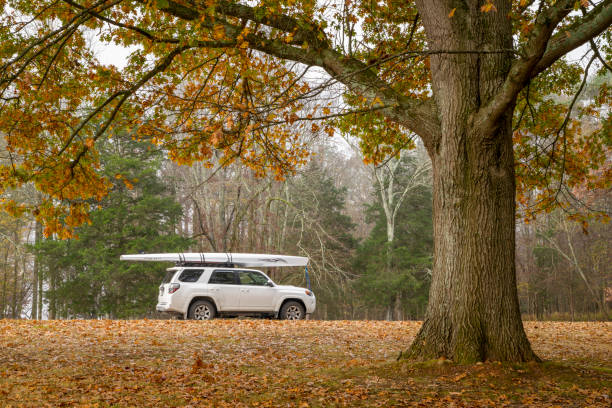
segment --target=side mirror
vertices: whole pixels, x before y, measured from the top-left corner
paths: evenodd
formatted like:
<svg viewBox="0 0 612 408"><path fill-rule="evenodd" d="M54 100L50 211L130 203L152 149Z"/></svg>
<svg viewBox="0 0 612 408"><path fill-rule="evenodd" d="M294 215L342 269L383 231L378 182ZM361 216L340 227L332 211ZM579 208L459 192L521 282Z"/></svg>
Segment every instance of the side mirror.
<svg viewBox="0 0 612 408"><path fill-rule="evenodd" d="M275 286L273 282L270 280L268 280L265 285L266 286L270 287L274 287Z"/></svg>

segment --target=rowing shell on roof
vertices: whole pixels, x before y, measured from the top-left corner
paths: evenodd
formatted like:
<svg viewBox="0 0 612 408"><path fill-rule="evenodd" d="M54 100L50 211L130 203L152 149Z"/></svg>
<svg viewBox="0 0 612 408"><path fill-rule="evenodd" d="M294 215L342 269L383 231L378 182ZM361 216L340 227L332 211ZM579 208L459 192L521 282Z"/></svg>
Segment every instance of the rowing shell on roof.
<svg viewBox="0 0 612 408"><path fill-rule="evenodd" d="M159 254L137 254L121 255L120 260L129 261L173 262L180 264L216 264L231 265L243 267L276 267L299 266L306 266L308 262L308 257L267 254L224 253L161 253Z"/></svg>

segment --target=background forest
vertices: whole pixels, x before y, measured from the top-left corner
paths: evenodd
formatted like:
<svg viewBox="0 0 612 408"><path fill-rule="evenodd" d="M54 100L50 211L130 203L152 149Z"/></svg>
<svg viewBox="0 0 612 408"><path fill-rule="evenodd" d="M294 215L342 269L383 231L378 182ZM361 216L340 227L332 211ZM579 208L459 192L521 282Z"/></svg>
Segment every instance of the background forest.
<svg viewBox="0 0 612 408"><path fill-rule="evenodd" d="M42 227L30 218L0 214L0 318L127 318L160 317L154 310L158 287L167 265L119 262L120 254L146 252L232 252L273 253L308 256L311 285L317 296L318 307L313 319L380 319L393 320L422 319L427 303L433 253L431 163L421 145L404 151L379 165L365 164L354 139L310 138L314 154L310 162L285 179L256 176L241 164L181 166L167 159L167 153L150 144L133 140L129 129L117 131L99 147L102 165L99 170L113 183L110 193L99 203L92 202L91 222L77 228L77 238L62 240L55 237L43 238ZM535 219L519 216L528 212L529 203L520 203L516 226L518 289L523 316L538 319L609 319L612 302L611 250L612 225L597 220L587 225L571 221L561 208L540 215ZM610 215L612 208L610 189L595 189L588 191L572 191L573 195L591 208ZM278 283L306 286L304 270L265 270ZM33 188L23 188L4 194L20 202L31 203L41 198ZM581 99L591 97L587 88Z"/></svg>

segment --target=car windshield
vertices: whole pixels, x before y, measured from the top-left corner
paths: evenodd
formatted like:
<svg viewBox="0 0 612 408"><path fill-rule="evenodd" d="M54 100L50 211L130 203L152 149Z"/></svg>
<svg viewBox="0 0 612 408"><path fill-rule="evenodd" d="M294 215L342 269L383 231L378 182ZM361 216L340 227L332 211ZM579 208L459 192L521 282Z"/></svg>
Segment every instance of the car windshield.
<svg viewBox="0 0 612 408"><path fill-rule="evenodd" d="M162 282L164 284L169 283L176 272L176 270L170 270L172 271L167 271L165 276Z"/></svg>

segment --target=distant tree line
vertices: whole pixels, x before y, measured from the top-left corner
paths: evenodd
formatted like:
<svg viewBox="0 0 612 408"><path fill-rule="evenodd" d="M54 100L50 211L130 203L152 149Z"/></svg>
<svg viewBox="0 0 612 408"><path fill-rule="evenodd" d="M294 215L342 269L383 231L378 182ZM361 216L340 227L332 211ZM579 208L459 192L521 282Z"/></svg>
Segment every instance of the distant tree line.
<svg viewBox="0 0 612 408"><path fill-rule="evenodd" d="M350 146L316 142L314 159L297 173L281 181L271 177L257 177L238 164L208 168L200 165L179 166L171 162L153 145L132 140L128 134L119 133L102 144L102 171L113 184L110 193L94 208L90 223L77 228L78 239L43 238L41 226L26 218L0 216L0 318L120 318L159 317L154 309L159 284L167 265L119 262L122 253L157 252L253 252L290 254L308 256L310 281L319 301L315 319L419 319L424 315L429 291L433 254L431 169L426 156L419 148L403 152L393 159L379 165L365 164ZM523 314L528 318L609 319L611 224L594 223L585 230L559 212L551 212L530 223L517 223L517 262L519 295ZM276 282L306 286L303 269L265 270ZM610 191L589 192L590 203L610 212ZM37 200L34 190L21 189L10 192L24 200Z"/></svg>

